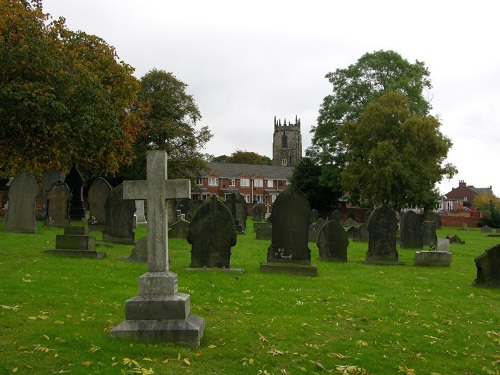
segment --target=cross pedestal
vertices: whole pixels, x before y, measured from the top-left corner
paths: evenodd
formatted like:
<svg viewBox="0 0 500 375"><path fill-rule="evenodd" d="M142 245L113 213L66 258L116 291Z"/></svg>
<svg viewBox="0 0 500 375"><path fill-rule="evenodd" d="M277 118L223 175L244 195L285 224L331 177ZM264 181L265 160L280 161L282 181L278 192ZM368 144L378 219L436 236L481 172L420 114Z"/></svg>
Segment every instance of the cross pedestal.
<svg viewBox="0 0 500 375"><path fill-rule="evenodd" d="M139 295L130 299L125 302L125 312L126 320L115 327L110 332L111 336L122 338L133 338L149 340L159 340L198 346L203 335L204 319L190 313L190 295L178 292L178 284L177 275L168 270L168 226L167 203L168 199L190 198L190 180L167 180L167 154L163 151L147 151L147 180L137 181L124 181L123 186L123 199L148 199L148 233L147 237L148 259L148 272L139 277Z"/></svg>

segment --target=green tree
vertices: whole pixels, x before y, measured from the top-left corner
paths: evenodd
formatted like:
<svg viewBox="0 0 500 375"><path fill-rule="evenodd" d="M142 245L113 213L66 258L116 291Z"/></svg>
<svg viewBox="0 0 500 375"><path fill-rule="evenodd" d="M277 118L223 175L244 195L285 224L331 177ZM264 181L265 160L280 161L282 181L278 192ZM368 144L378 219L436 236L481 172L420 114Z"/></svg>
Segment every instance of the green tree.
<svg viewBox="0 0 500 375"><path fill-rule="evenodd" d="M10 176L24 169L38 176L47 169L68 170L74 161L79 165L80 171L86 176L99 173L115 173L122 163L129 163L134 157L132 146L141 123L140 112L135 110L139 83L133 76L133 68L123 62L119 62L115 49L99 38L82 32L73 32L66 28L64 19L52 20L42 9L40 1L0 0L0 116L0 176Z"/></svg>
<svg viewBox="0 0 500 375"><path fill-rule="evenodd" d="M493 203L496 208L500 208L500 199L493 194L486 191L485 191L480 194L475 196L473 200L472 204L476 210L486 211L490 208L490 203Z"/></svg>
<svg viewBox="0 0 500 375"><path fill-rule="evenodd" d="M412 64L395 52L383 50L364 54L357 62L345 69L338 69L334 72L327 73L326 77L333 86L333 92L325 97L320 108L316 126L312 127L312 146L306 150L306 154L322 165L322 175L320 183L334 189L340 188L339 178L345 162L344 154L345 150L340 133L340 129L346 121L357 121L370 102L389 90L398 91L406 95L410 100L409 109L412 114L423 116L427 116L431 108L430 104L424 95L424 91L431 88L428 71L423 62L417 61Z"/></svg>
<svg viewBox="0 0 500 375"><path fill-rule="evenodd" d="M317 164L314 160L308 157L303 157L294 168L290 182L293 185L300 189L307 197L312 208L316 209L321 213L329 211L329 209L336 206L340 197L332 193L331 189L319 183L322 171L321 166Z"/></svg>
<svg viewBox="0 0 500 375"><path fill-rule="evenodd" d="M169 178L184 178L197 174L199 170L206 168L206 164L201 150L207 142L211 139L212 135L206 125L199 130L195 129L196 122L201 119L201 115L193 97L186 93L187 84L180 81L172 74L162 70L152 69L140 79L141 87L139 97L140 102L146 107L151 108L145 117L146 128L136 144L137 161L133 170L138 173L133 178L144 178L146 149L166 150L168 156L169 164Z"/></svg>
<svg viewBox="0 0 500 375"><path fill-rule="evenodd" d="M444 174L450 179L456 172L456 168L449 163L443 164L452 144L450 140L440 132L440 122L434 117L414 114L411 108L411 100L400 92L390 91L370 102L358 121L348 121L342 127L340 132L345 148L345 167L342 173L342 186L346 191L354 192L373 206L384 203L391 205L398 210L406 206L417 206L428 205L435 197L435 184L443 179Z"/></svg>
<svg viewBox="0 0 500 375"><path fill-rule="evenodd" d="M269 157L260 155L260 154L253 152L237 150L224 160L227 163L243 164L266 165L271 165L271 160Z"/></svg>

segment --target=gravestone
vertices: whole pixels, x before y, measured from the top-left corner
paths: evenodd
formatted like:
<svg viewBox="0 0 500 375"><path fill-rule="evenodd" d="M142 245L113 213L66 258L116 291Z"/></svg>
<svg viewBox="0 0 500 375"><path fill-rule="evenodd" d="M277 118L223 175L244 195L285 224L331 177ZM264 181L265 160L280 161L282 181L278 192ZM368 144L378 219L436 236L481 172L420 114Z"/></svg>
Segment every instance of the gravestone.
<svg viewBox="0 0 500 375"><path fill-rule="evenodd" d="M246 208L246 204L244 196L240 194L231 193L226 202L225 203L228 208L233 216L236 230L239 234L245 233L246 229L246 219L247 215Z"/></svg>
<svg viewBox="0 0 500 375"><path fill-rule="evenodd" d="M267 255L267 262L261 263L260 268L262 272L273 272L290 273L300 275L317 276L317 267L310 264L311 258L311 251L308 246L308 229L310 221L310 206L306 197L299 189L294 186L290 186L279 194L274 203L271 219L272 223L272 239Z"/></svg>
<svg viewBox="0 0 500 375"><path fill-rule="evenodd" d="M256 235L256 239L261 240L271 240L272 238L272 227L271 225L267 223L262 223L266 225L258 227L255 229Z"/></svg>
<svg viewBox="0 0 500 375"><path fill-rule="evenodd" d="M485 253L479 256L474 259L477 270L477 275L474 281L475 286L491 287L500 288L500 244L497 244L486 250Z"/></svg>
<svg viewBox="0 0 500 375"><path fill-rule="evenodd" d="M319 259L324 260L343 262L347 262L347 248L349 243L347 235L342 225L338 222L334 220L329 220L322 228L319 233L317 243L319 250Z"/></svg>
<svg viewBox="0 0 500 375"><path fill-rule="evenodd" d="M252 220L255 221L262 221L263 214L262 212L262 208L259 204L255 204L252 211Z"/></svg>
<svg viewBox="0 0 500 375"><path fill-rule="evenodd" d="M461 240L459 236L458 235L454 235L449 238L450 242L450 244L465 244L465 241Z"/></svg>
<svg viewBox="0 0 500 375"><path fill-rule="evenodd" d="M341 219L341 212L339 210L335 210L331 215L331 216L330 220L335 221L338 223L340 223Z"/></svg>
<svg viewBox="0 0 500 375"><path fill-rule="evenodd" d="M147 255L148 255L147 250L147 237L143 237L137 241L136 242L134 247L129 257L130 258L122 259L124 260L132 262L147 263L148 260Z"/></svg>
<svg viewBox="0 0 500 375"><path fill-rule="evenodd" d="M462 226L462 230L467 230L468 228L468 224L467 223L463 223Z"/></svg>
<svg viewBox="0 0 500 375"><path fill-rule="evenodd" d="M147 238L148 258L148 272L139 278L139 295L126 301L125 306L125 312L126 320L112 329L110 333L113 337L152 340L160 340L191 345L199 346L204 327L204 319L192 314L190 310L190 295L178 292L178 284L177 275L168 270L168 231L167 200L187 198L190 196L190 180L167 180L167 154L163 151L147 151L147 181L124 181L123 186L123 198L128 200L147 199L148 203L148 233Z"/></svg>
<svg viewBox="0 0 500 375"><path fill-rule="evenodd" d="M409 210L402 217L401 222L400 239L401 237L400 249L423 249L422 228L419 216L413 211Z"/></svg>
<svg viewBox="0 0 500 375"><path fill-rule="evenodd" d="M167 203L167 207L168 225L170 226L177 221L177 216L176 201L174 200L168 200Z"/></svg>
<svg viewBox="0 0 500 375"><path fill-rule="evenodd" d="M59 181L52 185L52 186L48 191L46 195L47 205L47 214L45 222L45 226L62 227L69 226L71 223L69 215L69 203L72 197L71 192L66 183Z"/></svg>
<svg viewBox="0 0 500 375"><path fill-rule="evenodd" d="M441 216L437 213L435 213L434 216L434 221L436 225L436 229L441 229L442 227L442 220Z"/></svg>
<svg viewBox="0 0 500 375"><path fill-rule="evenodd" d="M147 222L145 214L145 207L144 200L135 200L135 209L136 207L135 216L136 224L139 225L145 225L148 223Z"/></svg>
<svg viewBox="0 0 500 375"><path fill-rule="evenodd" d="M88 191L88 202L90 217L88 223L89 227L94 226L102 226L106 224L106 202L111 192L112 188L110 184L103 178L99 177L92 181Z"/></svg>
<svg viewBox="0 0 500 375"><path fill-rule="evenodd" d="M47 249L43 251L47 253L69 257L86 258L101 259L105 257L106 253L102 252L96 250L96 238L89 236L88 227L82 226L65 226L63 235L56 235L56 249Z"/></svg>
<svg viewBox="0 0 500 375"><path fill-rule="evenodd" d="M353 241L358 242L368 242L369 240L369 232L367 227L367 223L362 223L357 227L357 231L353 233Z"/></svg>
<svg viewBox="0 0 500 375"><path fill-rule="evenodd" d="M316 234L320 234L319 233L323 227L327 222L328 221L322 218L319 218L316 223L314 228L316 233Z"/></svg>
<svg viewBox="0 0 500 375"><path fill-rule="evenodd" d="M188 213L190 204L190 200L186 199L181 199L183 200L177 200L176 203L176 210L180 210L182 215L183 214L185 215Z"/></svg>
<svg viewBox="0 0 500 375"><path fill-rule="evenodd" d="M187 239L188 229L190 224L191 223L183 219L180 219L172 225L170 230L169 231L169 238L178 238Z"/></svg>
<svg viewBox="0 0 500 375"><path fill-rule="evenodd" d="M437 243L436 225L434 221L424 221L422 224L422 241L423 245L434 245L434 247Z"/></svg>
<svg viewBox="0 0 500 375"><path fill-rule="evenodd" d="M319 220L319 213L317 209L312 209L311 212L311 223L314 224Z"/></svg>
<svg viewBox="0 0 500 375"><path fill-rule="evenodd" d="M133 224L135 208L135 202L132 200L125 200L123 197L123 183L113 188L107 199L105 207L106 209L106 222L102 240L107 241L121 243L133 243L135 235L133 231Z"/></svg>
<svg viewBox="0 0 500 375"><path fill-rule="evenodd" d="M8 194L8 209L6 213L4 225L4 230L9 232L30 233L37 233L37 225L35 216L36 200L38 189L37 183L34 177L29 172L21 172L10 183Z"/></svg>
<svg viewBox="0 0 500 375"><path fill-rule="evenodd" d="M58 182L63 181L62 171L56 171L52 170L44 173L42 184L42 208L41 217L46 219L47 213L47 205L46 194L53 184Z"/></svg>
<svg viewBox="0 0 500 375"><path fill-rule="evenodd" d="M190 201L190 202L188 206L188 211L186 215L186 220L189 221L190 221L195 212L198 208L203 202L202 200L193 200L195 201Z"/></svg>
<svg viewBox="0 0 500 375"><path fill-rule="evenodd" d="M440 251L449 252L450 242L450 240L446 238L438 238L437 241L436 251Z"/></svg>
<svg viewBox="0 0 500 375"><path fill-rule="evenodd" d="M492 233L492 228L487 225L485 225L481 227L481 233Z"/></svg>
<svg viewBox="0 0 500 375"><path fill-rule="evenodd" d="M230 268L230 262L231 248L236 244L237 238L237 234L235 229L233 216L227 207L214 194L210 199L201 204L191 220L187 236L187 241L192 245L191 254L191 261L190 268Z"/></svg>
<svg viewBox="0 0 500 375"><path fill-rule="evenodd" d="M356 226L351 226L347 229L346 233L349 239L354 239L354 235L357 233L358 229L358 227Z"/></svg>
<svg viewBox="0 0 500 375"><path fill-rule="evenodd" d="M64 181L68 186L72 194L72 198L70 204L70 217L74 218L79 220L85 218L86 214L84 203L83 194L84 180L79 171L75 163L74 162L72 167Z"/></svg>
<svg viewBox="0 0 500 375"><path fill-rule="evenodd" d="M369 232L368 250L366 254L366 259L363 263L370 264L394 264L400 265L403 263L398 261L398 253L396 249L396 234L398 227L397 219L393 210L386 205L381 205L373 210L370 216L367 224L367 228Z"/></svg>

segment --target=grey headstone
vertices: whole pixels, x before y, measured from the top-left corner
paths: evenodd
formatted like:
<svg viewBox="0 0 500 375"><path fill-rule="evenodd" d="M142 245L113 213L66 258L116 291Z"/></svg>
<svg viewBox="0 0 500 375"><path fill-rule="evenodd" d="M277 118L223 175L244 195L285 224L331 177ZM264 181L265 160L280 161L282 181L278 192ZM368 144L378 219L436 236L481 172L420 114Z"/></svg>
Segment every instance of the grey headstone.
<svg viewBox="0 0 500 375"><path fill-rule="evenodd" d="M69 257L86 258L101 259L105 257L107 253L96 250L96 238L89 236L88 227L80 226L66 226L64 229L64 234L56 236L56 249L46 249L44 252L51 254Z"/></svg>
<svg viewBox="0 0 500 375"><path fill-rule="evenodd" d="M230 262L231 248L236 244L237 238L233 217L230 211L222 202L218 200L217 196L213 195L210 200L205 201L198 209L193 216L190 223L187 238L188 242L192 245L191 254L191 268L230 268Z"/></svg>
<svg viewBox="0 0 500 375"><path fill-rule="evenodd" d="M481 233L492 233L492 228L487 225L485 225L481 227Z"/></svg>
<svg viewBox="0 0 500 375"><path fill-rule="evenodd" d="M436 229L441 229L442 227L442 221L441 216L437 213L435 213L434 216L434 221L436 224Z"/></svg>
<svg viewBox="0 0 500 375"><path fill-rule="evenodd" d="M128 300L125 304L125 320L109 332L113 337L126 338L133 338L145 340L159 340L198 346L204 329L204 319L190 313L190 295L178 292L178 286L177 275L168 270L168 221L167 200L190 198L190 180L167 180L167 154L163 151L147 151L147 181L124 181L123 186L123 196L124 200L148 199L148 234L147 238L148 258L148 272L139 278L139 295Z"/></svg>
<svg viewBox="0 0 500 375"><path fill-rule="evenodd" d="M308 231L310 220L310 206L306 197L299 189L294 186L290 186L280 193L274 203L272 215L272 241L267 253L267 263L261 263L261 270L267 272L278 272L293 273L312 276L317 276L317 267L310 265L311 255L311 251L308 246Z"/></svg>
<svg viewBox="0 0 500 375"><path fill-rule="evenodd" d="M331 215L330 221L331 220L332 220L338 223L340 223L341 219L341 212L339 210L335 210Z"/></svg>
<svg viewBox="0 0 500 375"><path fill-rule="evenodd" d="M311 223L314 224L318 221L319 217L319 213L317 209L312 209L311 212Z"/></svg>
<svg viewBox="0 0 500 375"><path fill-rule="evenodd" d="M257 227L255 231L256 233L256 239L261 240L271 240L272 238L272 226L267 223L263 223L266 225L259 227Z"/></svg>
<svg viewBox="0 0 500 375"><path fill-rule="evenodd" d="M423 245L434 245L434 247L437 243L436 225L434 221L424 221L422 224L422 239Z"/></svg>
<svg viewBox="0 0 500 375"><path fill-rule="evenodd" d="M367 227L367 223L363 223L357 227L357 231L353 232L353 241L358 242L368 242L369 240L369 232Z"/></svg>
<svg viewBox="0 0 500 375"><path fill-rule="evenodd" d="M137 225L143 225L147 224L147 222L145 214L145 201L143 200L135 200L135 206L136 210L135 213L136 221Z"/></svg>
<svg viewBox="0 0 500 375"><path fill-rule="evenodd" d="M47 216L45 222L45 226L64 227L71 225L69 214L69 203L72 197L71 192L66 183L60 181L53 184L46 195L47 205Z"/></svg>
<svg viewBox="0 0 500 375"><path fill-rule="evenodd" d="M437 241L436 251L442 251L449 252L450 242L450 240L445 238L438 238Z"/></svg>
<svg viewBox="0 0 500 375"><path fill-rule="evenodd" d="M491 287L500 287L500 244L497 244L486 250L485 253L475 258L475 263L477 270L477 276L474 281L474 285L478 286Z"/></svg>
<svg viewBox="0 0 500 375"><path fill-rule="evenodd" d="M354 235L357 233L358 229L358 227L356 226L351 226L347 229L346 233L349 239L354 239Z"/></svg>
<svg viewBox="0 0 500 375"><path fill-rule="evenodd" d="M148 256L147 237L143 237L137 241L136 242L134 247L130 255L126 260L129 261L134 262L147 263L148 260Z"/></svg>
<svg viewBox="0 0 500 375"><path fill-rule="evenodd" d="M400 233L401 243L400 245L401 249L423 249L422 229L421 222L419 217L414 211L408 210L403 216L401 220L401 228Z"/></svg>
<svg viewBox="0 0 500 375"><path fill-rule="evenodd" d="M166 204L167 206L168 225L170 226L177 221L177 217L176 202L175 200L168 200Z"/></svg>
<svg viewBox="0 0 500 375"><path fill-rule="evenodd" d="M190 202L188 206L188 212L186 213L186 217L187 221L190 221L198 207L204 202L200 200L193 200L195 201L190 201Z"/></svg>
<svg viewBox="0 0 500 375"><path fill-rule="evenodd" d="M450 244L465 244L465 241L461 240L459 236L455 235L454 235L449 238L450 242Z"/></svg>
<svg viewBox="0 0 500 375"><path fill-rule="evenodd" d="M172 225L170 230L169 231L169 238L178 238L187 239L187 235L190 223L184 219L180 219Z"/></svg>
<svg viewBox="0 0 500 375"><path fill-rule="evenodd" d="M263 215L262 208L259 204L255 204L252 211L252 220L255 221L262 221Z"/></svg>
<svg viewBox="0 0 500 375"><path fill-rule="evenodd" d="M72 194L72 197L70 205L70 218L81 219L85 218L86 214L84 203L83 194L84 180L77 167L74 163L71 169L66 177L64 182L67 184Z"/></svg>
<svg viewBox="0 0 500 375"><path fill-rule="evenodd" d="M44 173L42 184L42 210L41 214L42 218L46 218L47 214L47 205L46 194L53 184L58 182L63 181L62 171L56 171L52 170Z"/></svg>
<svg viewBox="0 0 500 375"><path fill-rule="evenodd" d="M235 224L235 227L238 233L245 233L246 229L246 223L247 213L246 202L244 196L240 194L231 193L226 202L225 203L228 208L233 216Z"/></svg>
<svg viewBox="0 0 500 375"><path fill-rule="evenodd" d="M92 181L89 188L88 193L88 202L90 218L89 221L89 226L98 225L105 225L106 221L106 203L107 199L111 192L112 188L110 184L103 178L99 177Z"/></svg>
<svg viewBox="0 0 500 375"><path fill-rule="evenodd" d="M329 220L322 228L319 233L317 243L319 250L319 259L343 262L347 262L347 248L349 243L347 235L342 225L334 220Z"/></svg>
<svg viewBox="0 0 500 375"><path fill-rule="evenodd" d="M38 192L38 187L35 179L29 172L21 172L10 183L8 195L9 200L8 211L7 209L4 225L4 230L9 232L32 233L37 233L37 226L35 217L36 199Z"/></svg>
<svg viewBox="0 0 500 375"><path fill-rule="evenodd" d="M398 261L398 253L396 249L396 234L398 227L397 219L393 210L389 207L385 205L381 205L373 210L368 221L367 226L369 234L368 250L366 254L366 259L365 263L378 264L403 264Z"/></svg>
<svg viewBox="0 0 500 375"><path fill-rule="evenodd" d="M106 222L103 234L103 240L112 242L125 243L133 243L135 235L133 231L133 226L135 207L135 202L132 200L123 200L123 184L121 184L114 188L113 188L107 199L105 207L106 209Z"/></svg>

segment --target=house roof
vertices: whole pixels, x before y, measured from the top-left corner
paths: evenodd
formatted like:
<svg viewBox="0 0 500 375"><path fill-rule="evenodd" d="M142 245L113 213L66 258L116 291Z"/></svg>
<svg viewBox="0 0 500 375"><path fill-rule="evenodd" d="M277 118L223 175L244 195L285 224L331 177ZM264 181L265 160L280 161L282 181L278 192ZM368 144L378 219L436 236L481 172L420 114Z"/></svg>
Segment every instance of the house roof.
<svg viewBox="0 0 500 375"><path fill-rule="evenodd" d="M239 164L227 163L220 163L208 162L209 170L204 170L200 171L200 176L206 176L213 172L215 172L221 178L239 178L243 175L247 175L251 177L257 176L261 176L265 179L288 180L291 178L293 171L292 167L273 166L265 165Z"/></svg>

